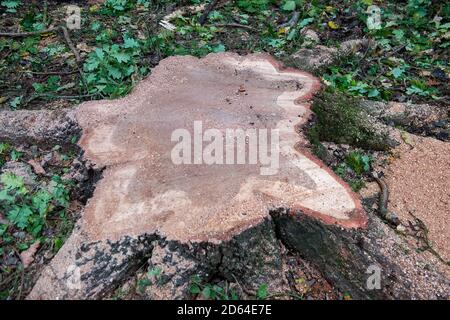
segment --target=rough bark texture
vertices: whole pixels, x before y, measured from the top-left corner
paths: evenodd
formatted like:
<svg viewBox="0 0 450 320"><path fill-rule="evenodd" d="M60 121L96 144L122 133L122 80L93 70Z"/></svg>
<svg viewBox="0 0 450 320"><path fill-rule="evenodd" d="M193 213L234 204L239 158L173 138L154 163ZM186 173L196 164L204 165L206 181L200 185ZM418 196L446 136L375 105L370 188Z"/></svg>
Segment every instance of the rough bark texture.
<svg viewBox="0 0 450 320"><path fill-rule="evenodd" d="M285 245L315 265L329 282L339 291L347 294L354 299L444 299L449 286L441 263L429 255L415 253L407 243L377 217L370 215L368 230L346 230L340 227L326 224L301 212L291 213L283 209L272 211L272 219L266 219L258 225L220 244L202 243L181 243L177 241L169 241L155 234L141 236L137 238L125 237L118 241L98 241L90 243L79 242L83 235L75 232L52 263L41 276L34 291L29 295L28 299L97 299L106 295L121 284L139 267L148 261L149 269L157 269L159 274L146 289L147 297L153 299L185 299L190 297L188 288L194 276L205 282L216 277L238 283L247 290L255 292L261 283L269 284L269 292L276 292L281 286L281 259L280 242ZM367 288L368 268L375 265L381 269L381 288L372 290ZM66 266L67 256L73 256L74 266Z"/></svg>
<svg viewBox="0 0 450 320"><path fill-rule="evenodd" d="M66 110L51 111L47 110L32 111L24 110L16 111L4 111L0 112L0 140L11 142L18 144L22 143L44 145L65 144L70 143L71 139L79 134L81 130L73 116Z"/></svg>
<svg viewBox="0 0 450 320"><path fill-rule="evenodd" d="M324 224L299 212L291 214L276 212L273 216L277 229L278 237L290 248L298 252L307 260L313 263L322 273L326 279L342 292L347 293L354 299L445 299L448 291L448 281L445 275L446 269L437 259L429 254L418 254L398 235L376 216L369 214L369 224L367 229L353 230L347 230L337 226ZM375 266L381 269L381 289L368 290L367 281L371 274L369 266Z"/></svg>

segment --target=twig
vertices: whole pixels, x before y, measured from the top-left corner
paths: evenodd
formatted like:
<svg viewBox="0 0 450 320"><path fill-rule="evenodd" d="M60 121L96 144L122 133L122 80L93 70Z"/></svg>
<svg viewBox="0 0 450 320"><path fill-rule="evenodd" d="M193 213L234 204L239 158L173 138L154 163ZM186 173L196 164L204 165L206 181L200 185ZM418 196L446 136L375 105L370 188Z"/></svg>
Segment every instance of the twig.
<svg viewBox="0 0 450 320"><path fill-rule="evenodd" d="M53 27L55 28L50 28L38 31L28 32L12 33L14 32L0 32L0 37L25 37L37 35L54 32L58 30L58 27Z"/></svg>
<svg viewBox="0 0 450 320"><path fill-rule="evenodd" d="M401 223L398 217L393 213L388 210L389 191L388 187L386 183L377 173L373 172L372 176L379 186L380 190L379 202L378 207L379 214L381 218L394 225L397 226Z"/></svg>
<svg viewBox="0 0 450 320"><path fill-rule="evenodd" d="M256 29L250 26L245 25L236 23L229 23L225 24L218 24L210 25L211 26L218 27L222 27L239 28L246 29L252 31L256 31Z"/></svg>
<svg viewBox="0 0 450 320"><path fill-rule="evenodd" d="M63 34L67 44L75 56L76 62L79 63L81 62L81 58L72 41L71 40L70 35L66 27L62 26L58 27L63 31Z"/></svg>
<svg viewBox="0 0 450 320"><path fill-rule="evenodd" d="M291 28L295 26L298 22L300 17L300 13L297 11L295 11L292 16L290 20L287 22L281 25L280 27L287 28Z"/></svg>
<svg viewBox="0 0 450 320"><path fill-rule="evenodd" d="M16 273L13 273L7 277L3 278L5 279L1 281L3 282L0 282L0 289L3 289L3 286L8 283L14 278L15 274Z"/></svg>
<svg viewBox="0 0 450 320"><path fill-rule="evenodd" d="M33 99L41 97L47 97L61 99L69 99L67 100L74 99L79 99L92 97L100 94L98 92L96 93L81 95L60 95L46 94L44 93L36 95Z"/></svg>
<svg viewBox="0 0 450 320"><path fill-rule="evenodd" d="M210 12L214 9L214 7L218 4L219 0L212 0L208 5L199 19L199 20L200 25L203 25L206 21Z"/></svg>
<svg viewBox="0 0 450 320"><path fill-rule="evenodd" d="M422 220L417 217L409 210L408 209L409 214L414 218L419 225L419 228L422 229L422 234L423 234L421 238L425 245L423 249L421 250L428 251L432 254L439 260L446 265L447 263L436 250L435 251L430 243L428 236L428 229L426 225ZM421 237L415 236L419 239Z"/></svg>
<svg viewBox="0 0 450 320"><path fill-rule="evenodd" d="M28 72L35 75L67 75L74 74L80 72L77 70L75 71L71 71L67 72L63 71L54 71L42 72L28 71L24 71L24 73L26 73Z"/></svg>
<svg viewBox="0 0 450 320"><path fill-rule="evenodd" d="M21 274L20 277L21 277L19 290L17 298L17 300L20 300L22 295L23 287L24 283L25 267L22 257L18 251L14 246L13 249L13 250L19 258L21 262L22 266Z"/></svg>
<svg viewBox="0 0 450 320"><path fill-rule="evenodd" d="M282 292L274 293L269 295L264 299L269 300L272 298L279 297L284 297L286 296L294 298L299 300L303 300L304 298L298 294L295 294L297 293L290 291L292 292Z"/></svg>
<svg viewBox="0 0 450 320"><path fill-rule="evenodd" d="M70 35L66 27L60 25L60 29L63 31L63 35L65 39L67 44L73 53L75 57L76 61L76 66L78 71L80 75L81 80L86 90L87 92L88 90L88 86L84 76L84 74L80 66L81 61L82 62L81 58L72 41L71 40Z"/></svg>
<svg viewBox="0 0 450 320"><path fill-rule="evenodd" d="M43 23L45 24L47 23L48 11L48 4L47 0L44 0L43 3Z"/></svg>
<svg viewBox="0 0 450 320"><path fill-rule="evenodd" d="M232 275L236 282L238 286L241 290L244 300L248 299L250 295L256 295L253 293L248 292L248 290L244 289L244 288L240 283L234 274L232 274Z"/></svg>

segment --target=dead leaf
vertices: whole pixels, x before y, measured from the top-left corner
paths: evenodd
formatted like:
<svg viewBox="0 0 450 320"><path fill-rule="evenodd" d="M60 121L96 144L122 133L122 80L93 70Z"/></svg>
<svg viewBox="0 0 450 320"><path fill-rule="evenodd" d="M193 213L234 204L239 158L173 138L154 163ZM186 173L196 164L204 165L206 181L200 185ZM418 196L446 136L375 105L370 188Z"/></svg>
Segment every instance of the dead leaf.
<svg viewBox="0 0 450 320"><path fill-rule="evenodd" d="M328 22L328 27L334 30L338 29L339 27L335 22L331 21Z"/></svg>
<svg viewBox="0 0 450 320"><path fill-rule="evenodd" d="M81 52L85 52L88 53L92 51L93 49L93 47L88 46L85 42L77 44L76 48Z"/></svg>
<svg viewBox="0 0 450 320"><path fill-rule="evenodd" d="M440 82L432 79L430 79L427 81L427 85L430 86L435 86L440 84Z"/></svg>
<svg viewBox="0 0 450 320"><path fill-rule="evenodd" d="M20 253L20 256L24 269L28 267L34 260L34 256L40 246L40 242L39 240L34 243L26 250Z"/></svg>
<svg viewBox="0 0 450 320"><path fill-rule="evenodd" d="M405 131L400 131L400 134L403 141L408 145L412 147L414 147L414 143L409 134Z"/></svg>
<svg viewBox="0 0 450 320"><path fill-rule="evenodd" d="M42 166L38 162L33 159L31 160L29 160L28 163L29 164L32 166L35 173L40 174L45 174L46 172Z"/></svg>

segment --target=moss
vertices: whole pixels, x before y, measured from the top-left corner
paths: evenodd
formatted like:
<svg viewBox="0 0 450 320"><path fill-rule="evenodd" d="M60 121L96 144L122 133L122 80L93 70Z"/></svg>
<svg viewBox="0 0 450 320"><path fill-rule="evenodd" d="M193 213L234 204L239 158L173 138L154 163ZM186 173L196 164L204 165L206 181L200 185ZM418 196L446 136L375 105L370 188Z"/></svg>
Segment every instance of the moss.
<svg viewBox="0 0 450 320"><path fill-rule="evenodd" d="M315 124L309 129L308 136L319 158L324 150L321 150L320 141L325 141L334 142L340 144L347 144L352 146L370 150L378 150L385 151L389 149L385 134L378 133L371 127L367 120L367 116L362 109L359 108L359 100L336 91L328 87L315 97L313 102L312 109L316 116Z"/></svg>

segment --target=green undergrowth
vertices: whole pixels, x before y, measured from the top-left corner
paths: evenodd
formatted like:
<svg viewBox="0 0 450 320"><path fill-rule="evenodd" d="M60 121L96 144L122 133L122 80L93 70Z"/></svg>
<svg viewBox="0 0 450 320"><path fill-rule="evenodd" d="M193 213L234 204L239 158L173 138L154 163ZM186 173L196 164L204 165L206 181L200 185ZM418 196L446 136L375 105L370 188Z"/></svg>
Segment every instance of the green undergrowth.
<svg viewBox="0 0 450 320"><path fill-rule="evenodd" d="M164 29L159 23L165 15L178 9L208 3L200 0L172 1L127 0L107 0L102 4L79 3L82 11L81 29L70 30L72 39L82 55L81 72L77 72L74 56L61 35L47 34L16 38L0 37L0 90L0 105L12 109L29 108L40 104L44 101L65 100L69 103L100 98L115 98L127 95L137 82L148 74L160 59L174 55L192 55L200 57L212 52L232 51L244 54L255 52L267 52L285 62L292 60L292 55L300 49L317 45L338 46L342 41L358 38L369 38L375 43L375 47L345 59L338 59L319 75L326 84L346 94L376 100L403 100L443 102L448 91L448 52L450 4L428 0L409 0L400 5L395 1L352 0L343 2L287 0L238 0L224 2L211 11L204 26L198 22L203 10L187 12L170 20L175 30ZM0 11L6 18L0 25L1 29L11 28L10 24L14 23L14 30L33 32L64 23L65 6L50 1L46 7L40 2L10 1L0 2ZM369 29L367 25L370 5L378 5L382 24L376 29ZM316 44L305 38L305 27L317 33L319 40ZM291 26L286 25L296 13L299 19ZM47 71L63 73L59 75L46 74Z"/></svg>

